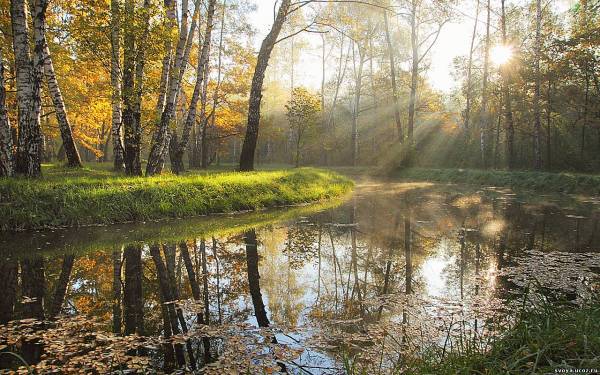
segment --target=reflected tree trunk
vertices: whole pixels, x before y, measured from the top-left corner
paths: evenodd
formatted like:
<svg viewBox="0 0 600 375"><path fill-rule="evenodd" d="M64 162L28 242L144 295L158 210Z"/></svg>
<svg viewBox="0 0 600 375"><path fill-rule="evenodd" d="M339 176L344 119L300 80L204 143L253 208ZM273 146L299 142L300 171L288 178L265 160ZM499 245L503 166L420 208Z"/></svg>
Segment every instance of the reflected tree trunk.
<svg viewBox="0 0 600 375"><path fill-rule="evenodd" d="M44 320L45 316L44 311L45 281L45 267L43 257L35 256L32 258L27 258L21 261L21 280L23 297L27 297L29 299L23 302L23 314L24 318L32 318L40 320Z"/></svg>
<svg viewBox="0 0 600 375"><path fill-rule="evenodd" d="M3 293L0 293L0 324L5 324L14 318L14 307L16 300L18 269L18 262L9 256L0 261L0 289Z"/></svg>
<svg viewBox="0 0 600 375"><path fill-rule="evenodd" d="M200 245L201 254L202 270L203 292L204 300L205 320L206 324L210 324L210 304L209 300L208 279L208 275L206 253L206 244L204 239L202 239Z"/></svg>
<svg viewBox="0 0 600 375"><path fill-rule="evenodd" d="M319 225L318 240L317 252L318 258L318 268L317 291L317 295L315 303L316 304L318 303L320 299L321 287L321 276L322 258L321 254L322 236L322 229Z"/></svg>
<svg viewBox="0 0 600 375"><path fill-rule="evenodd" d="M169 285L169 280L167 268L161 257L160 248L159 244L152 244L149 249L152 258L155 265L159 286L162 305L166 305L166 316L163 314L163 320L167 320L168 324L165 324L165 337L168 330L166 326L170 326L170 330L172 334L177 335L181 333L178 323L178 315L175 306L175 299L172 291ZM175 344L175 355L179 366L184 366L186 362L182 344Z"/></svg>
<svg viewBox="0 0 600 375"><path fill-rule="evenodd" d="M62 266L61 272L48 310L48 318L52 319L56 317L61 311L62 306L64 302L65 296L70 279L73 266L75 258L74 255L69 254L64 256Z"/></svg>
<svg viewBox="0 0 600 375"><path fill-rule="evenodd" d="M45 319L44 312L45 280L44 259L38 256L34 256L33 258L25 259L21 262L21 278L23 298L28 297L23 302L23 318L27 319L30 318L36 319L41 321ZM37 338L32 340L21 340L23 357L27 363L37 363L41 358L43 347Z"/></svg>
<svg viewBox="0 0 600 375"><path fill-rule="evenodd" d="M167 244L163 246L165 256L167 277L168 279L168 288L172 293L171 297L173 302L174 301L178 301L180 298L179 290L177 286L177 280L175 267L176 251L177 247L173 244ZM175 311L183 334L187 334L188 332L187 324L181 306L176 302L175 303ZM191 366L194 370L196 367L196 363L194 354L190 339L186 339L186 347L190 361Z"/></svg>
<svg viewBox="0 0 600 375"><path fill-rule="evenodd" d="M408 212L404 219L404 236L405 258L406 265L405 276L405 291L406 295L412 294L412 275L413 271L412 258L412 237L411 222L411 218L410 207ZM408 324L408 314L405 308L403 312L403 323Z"/></svg>
<svg viewBox="0 0 600 375"><path fill-rule="evenodd" d="M188 246L186 242L181 242L179 247L181 254L188 276L188 278L192 292L192 295L195 301L198 302L202 300L201 293L196 274L189 252ZM206 363L210 362L211 358L210 351L210 340L204 337L202 341L204 346L204 359ZM206 324L203 314L201 312L197 312L197 318L198 324ZM196 246L196 240L194 240L194 246Z"/></svg>
<svg viewBox="0 0 600 375"><path fill-rule="evenodd" d="M259 262L258 251L257 249L258 245L255 230L251 230L246 232L244 237L246 249L247 272L249 288L254 308L255 314L259 327L268 327L270 323L263 300L260 285Z"/></svg>
<svg viewBox="0 0 600 375"><path fill-rule="evenodd" d="M120 335L122 330L122 313L121 306L122 282L121 278L122 258L122 249L113 252L112 256L113 262L113 308L113 333Z"/></svg>
<svg viewBox="0 0 600 375"><path fill-rule="evenodd" d="M463 228L459 231L460 254L459 276L460 292L460 297L462 301L464 298L464 281L465 261L466 239L466 232L464 228L465 224L463 221Z"/></svg>
<svg viewBox="0 0 600 375"><path fill-rule="evenodd" d="M133 334L144 335L144 316L143 305L142 282L142 274L143 272L141 254L143 249L138 245L128 245L124 251L124 259L125 265L124 276L123 300L124 308L124 334L129 335Z"/></svg>
<svg viewBox="0 0 600 375"><path fill-rule="evenodd" d="M201 293L194 268L191 259L188 248L187 243L181 241L180 246L180 250L188 276L188 278L192 292L192 295L195 301L202 301ZM202 313L197 313L198 322L201 324L205 324L204 319Z"/></svg>
<svg viewBox="0 0 600 375"><path fill-rule="evenodd" d="M218 324L222 324L221 298L220 283L220 261L218 256L218 252L217 241L215 237L212 237L212 248L216 266L216 291L218 315Z"/></svg>

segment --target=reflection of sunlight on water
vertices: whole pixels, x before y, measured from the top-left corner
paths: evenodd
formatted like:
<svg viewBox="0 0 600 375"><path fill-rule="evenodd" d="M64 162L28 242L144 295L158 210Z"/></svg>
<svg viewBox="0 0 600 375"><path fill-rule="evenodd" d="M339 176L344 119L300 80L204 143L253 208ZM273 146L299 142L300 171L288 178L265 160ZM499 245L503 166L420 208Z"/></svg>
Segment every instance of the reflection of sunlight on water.
<svg viewBox="0 0 600 375"><path fill-rule="evenodd" d="M493 237L494 236L499 233L505 228L506 224L504 220L492 220L487 223L484 226L482 230L483 235L489 238Z"/></svg>
<svg viewBox="0 0 600 375"><path fill-rule="evenodd" d="M446 294L444 289L447 285L447 277L445 276L443 271L453 262L454 257L449 257L444 255L448 250L448 241L442 241L437 247L435 253L424 261L422 268L422 274L428 296L433 297L441 297Z"/></svg>

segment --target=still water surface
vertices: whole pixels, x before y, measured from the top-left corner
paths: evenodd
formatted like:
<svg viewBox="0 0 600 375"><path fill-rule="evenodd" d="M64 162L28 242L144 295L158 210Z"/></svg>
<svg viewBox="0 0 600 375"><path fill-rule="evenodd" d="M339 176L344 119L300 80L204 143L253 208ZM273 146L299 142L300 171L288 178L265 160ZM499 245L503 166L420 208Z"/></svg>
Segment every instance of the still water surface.
<svg viewBox="0 0 600 375"><path fill-rule="evenodd" d="M210 373L254 373L343 374L343 358L354 358L363 365L388 371L401 365L402 359L428 349L456 345L460 337L483 337L498 330L498 321L508 318L512 301L521 297L526 286L559 291L574 302L586 296L600 272L599 200L582 197L514 193L507 189L373 181L362 181L353 195L341 201L312 206L237 215L114 226L0 235L0 349L17 353L29 364L46 371L97 373L199 371ZM0 356L0 368L17 368L20 360L12 355Z"/></svg>

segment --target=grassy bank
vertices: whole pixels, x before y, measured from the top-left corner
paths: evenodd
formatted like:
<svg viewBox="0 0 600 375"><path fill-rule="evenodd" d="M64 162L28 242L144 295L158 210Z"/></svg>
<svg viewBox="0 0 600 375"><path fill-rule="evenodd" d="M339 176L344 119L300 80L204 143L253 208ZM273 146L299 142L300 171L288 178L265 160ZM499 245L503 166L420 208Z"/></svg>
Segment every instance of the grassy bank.
<svg viewBox="0 0 600 375"><path fill-rule="evenodd" d="M592 195L600 195L600 175L595 175L568 173L554 173L527 171L511 171L460 169L438 169L410 168L394 172L393 176L404 179L450 183L461 183L485 186L494 186L509 187L517 189L527 189L548 192L577 193Z"/></svg>
<svg viewBox="0 0 600 375"><path fill-rule="evenodd" d="M582 307L574 307L570 304L547 302L522 311L514 326L491 342L489 350L480 352L455 350L442 359L434 360L435 357L430 357L416 363L411 372L417 374L437 374L441 375L460 374L540 374L555 373L557 369L599 369L600 363L600 300L595 300Z"/></svg>
<svg viewBox="0 0 600 375"><path fill-rule="evenodd" d="M556 301L555 299L539 302L521 309L510 323L496 334L490 335L466 335L456 338L453 346L426 348L421 348L421 352L404 356L401 365L391 373L402 374L469 375L473 374L498 375L543 374L554 374L559 369L569 370L580 369L600 369L600 301L596 295L595 300L589 301L584 305L576 307L571 303ZM374 373L372 368L366 369L355 358L345 360L346 372L351 375L363 375Z"/></svg>
<svg viewBox="0 0 600 375"><path fill-rule="evenodd" d="M233 172L190 174L183 176L170 175L148 178L114 176L111 172L97 169L73 171L49 168L41 180L13 179L0 179L0 230L16 230L131 222L173 217L177 218L266 208L314 202L342 195L352 188L351 181L335 173L307 168L293 170L240 173Z"/></svg>

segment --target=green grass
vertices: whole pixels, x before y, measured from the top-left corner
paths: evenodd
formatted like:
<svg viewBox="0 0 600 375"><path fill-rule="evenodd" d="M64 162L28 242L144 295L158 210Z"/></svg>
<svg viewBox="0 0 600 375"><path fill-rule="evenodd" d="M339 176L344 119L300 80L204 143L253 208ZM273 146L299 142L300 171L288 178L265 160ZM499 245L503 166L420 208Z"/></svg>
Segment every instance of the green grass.
<svg viewBox="0 0 600 375"><path fill-rule="evenodd" d="M149 178L116 176L106 168L68 170L48 165L44 170L44 178L38 180L16 179L0 179L0 230L20 230L131 222L169 218L182 218L217 213L224 213L300 204L319 201L342 195L351 190L353 184L350 180L335 173L311 168L246 173L230 172L198 172L181 176L167 175Z"/></svg>
<svg viewBox="0 0 600 375"><path fill-rule="evenodd" d="M525 171L512 171L461 169L441 169L409 168L395 171L392 176L405 179L446 183L461 183L485 186L494 186L509 187L517 189L525 189L548 192L577 193L593 195L600 195L600 175L565 173L556 173Z"/></svg>
<svg viewBox="0 0 600 375"><path fill-rule="evenodd" d="M488 337L484 337L461 333L460 344L444 349L439 346L424 349L419 353L404 357L400 370L393 374L403 374L468 375L472 374L491 375L544 374L556 373L556 369L598 369L600 365L600 300L598 296L581 306L575 306L567 302L547 299L520 309L508 325L498 333ZM362 367L359 360L347 357L344 361L346 372L351 375L375 373Z"/></svg>
<svg viewBox="0 0 600 375"><path fill-rule="evenodd" d="M309 216L318 212L334 208L345 202L349 195L347 194L339 198L335 198L316 203L285 208L254 211L241 214L215 215L188 218L184 220L171 219L151 221L140 223L114 224L109 227L103 226L94 226L47 231L34 235L29 232L8 233L0 237L0 257L5 249L10 250L11 257L26 258L38 252L42 252L46 255L73 254L82 254L113 249L120 249L124 244L175 243L192 238L205 238L235 235L250 229L257 229L305 216Z"/></svg>
<svg viewBox="0 0 600 375"><path fill-rule="evenodd" d="M420 374L490 374L536 374L555 373L556 369L600 368L600 301L596 300L580 308L565 303L545 302L526 309L521 312L514 326L493 341L489 350L481 352L452 352L442 359L432 356L416 363L412 368L411 373Z"/></svg>

